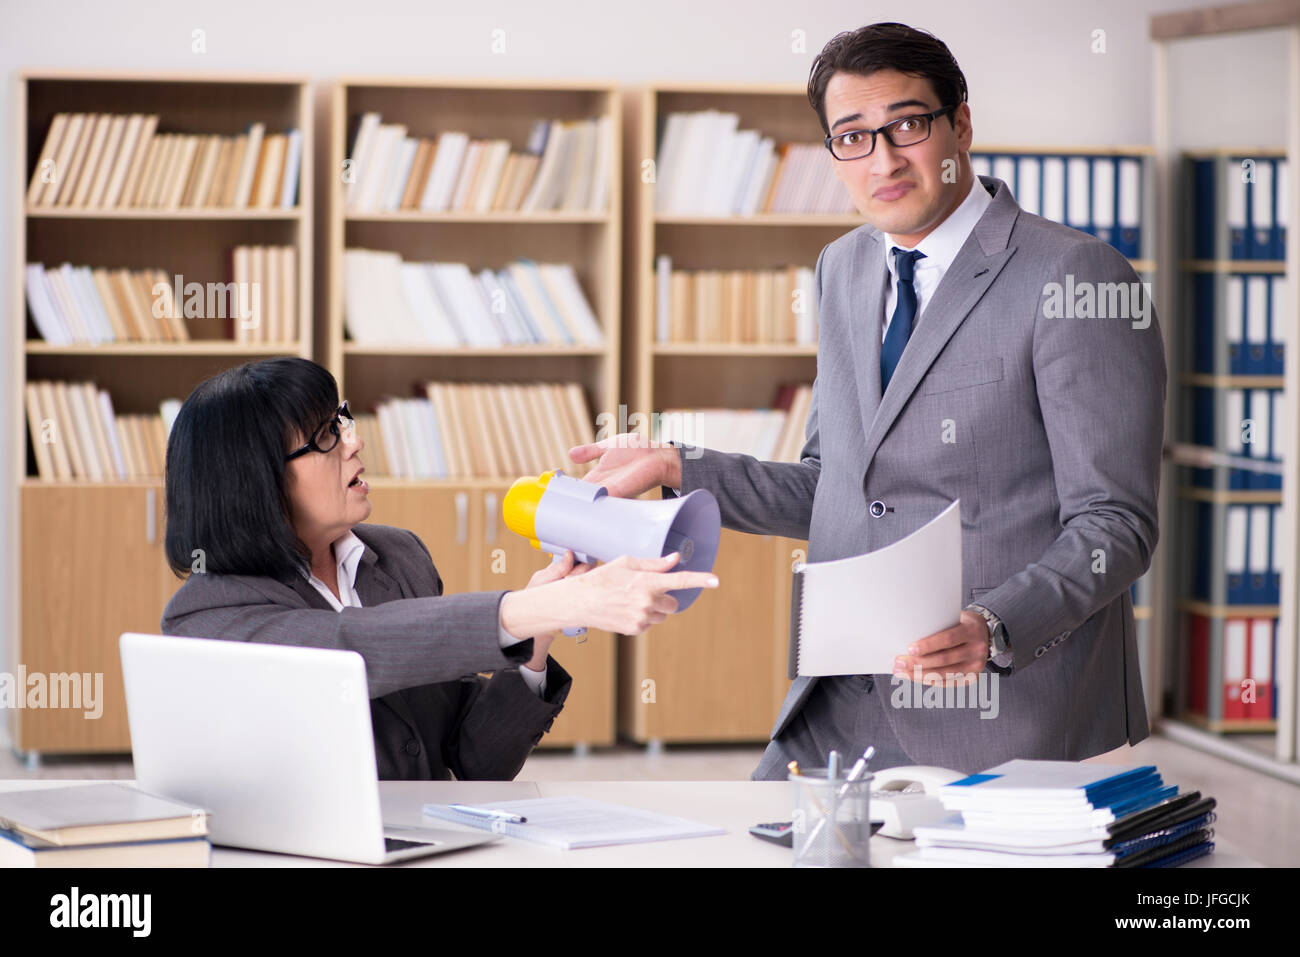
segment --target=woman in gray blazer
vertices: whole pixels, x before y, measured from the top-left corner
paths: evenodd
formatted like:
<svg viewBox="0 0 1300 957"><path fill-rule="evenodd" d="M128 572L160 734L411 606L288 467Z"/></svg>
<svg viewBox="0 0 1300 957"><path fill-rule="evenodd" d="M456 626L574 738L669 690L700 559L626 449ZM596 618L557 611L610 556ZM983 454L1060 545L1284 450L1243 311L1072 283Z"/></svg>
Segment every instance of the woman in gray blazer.
<svg viewBox="0 0 1300 957"><path fill-rule="evenodd" d="M379 777L388 779L512 779L558 713L571 686L570 676L546 653L560 628L583 626L636 635L676 610L670 590L717 586L713 575L670 571L677 556L653 560L621 559L596 567L574 564L572 555L535 573L526 589L447 595L424 542L408 530L364 523L372 510L353 421L329 371L303 358L275 358L232 368L199 385L184 403L171 430L166 457L166 554L173 571L188 578L164 609L161 626L165 634L355 650L366 662Z"/></svg>

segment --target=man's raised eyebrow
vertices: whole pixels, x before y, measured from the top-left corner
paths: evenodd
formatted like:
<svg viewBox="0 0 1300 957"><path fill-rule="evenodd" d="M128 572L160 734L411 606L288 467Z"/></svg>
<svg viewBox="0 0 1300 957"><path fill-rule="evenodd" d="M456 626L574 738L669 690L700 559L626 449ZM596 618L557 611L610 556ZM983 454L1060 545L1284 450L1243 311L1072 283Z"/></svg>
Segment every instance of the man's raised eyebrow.
<svg viewBox="0 0 1300 957"><path fill-rule="evenodd" d="M892 103L887 108L887 112L890 112L907 107L921 107L929 110L929 104L919 100L913 99ZM835 129L843 124L853 121L864 119L861 113L854 113L841 118L831 125L831 129Z"/></svg>

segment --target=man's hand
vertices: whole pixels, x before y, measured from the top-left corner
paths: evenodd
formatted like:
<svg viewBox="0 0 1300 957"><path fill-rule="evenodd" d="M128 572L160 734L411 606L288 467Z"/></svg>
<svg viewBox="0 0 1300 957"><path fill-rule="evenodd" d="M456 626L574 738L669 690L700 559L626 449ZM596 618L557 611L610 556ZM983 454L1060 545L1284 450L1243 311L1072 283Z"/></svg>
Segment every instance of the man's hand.
<svg viewBox="0 0 1300 957"><path fill-rule="evenodd" d="M918 640L907 649L907 654L896 657L894 674L915 680L930 677L944 684L967 684L974 681L984 669L989 656L989 635L987 623L983 617L973 612L962 610L958 625Z"/></svg>
<svg viewBox="0 0 1300 957"><path fill-rule="evenodd" d="M583 574L593 568L592 564L575 563L575 558L572 551L566 551L563 557L540 569L531 576L527 588L532 588L569 577ZM525 665L534 671L545 671L549 648L559 635L560 631L552 631L533 636L533 656Z"/></svg>
<svg viewBox="0 0 1300 957"><path fill-rule="evenodd" d="M631 498L660 485L676 488L681 486L680 460L677 449L669 445L651 441L638 433L624 433L593 443L570 448L568 455L572 461L579 464L599 459L597 466L582 478L587 481L603 485L610 496Z"/></svg>

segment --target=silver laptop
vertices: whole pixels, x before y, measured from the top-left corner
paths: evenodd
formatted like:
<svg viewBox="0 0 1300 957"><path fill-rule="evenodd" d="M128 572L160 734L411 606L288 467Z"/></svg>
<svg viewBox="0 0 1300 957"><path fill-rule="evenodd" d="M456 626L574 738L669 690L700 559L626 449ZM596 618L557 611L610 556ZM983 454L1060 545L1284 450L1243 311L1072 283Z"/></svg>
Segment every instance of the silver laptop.
<svg viewBox="0 0 1300 957"><path fill-rule="evenodd" d="M497 834L383 825L364 660L357 652L217 640L126 633L119 638L136 777L139 788L182 801L209 812L208 829L214 844L315 857L378 864L455 850L499 839Z"/></svg>

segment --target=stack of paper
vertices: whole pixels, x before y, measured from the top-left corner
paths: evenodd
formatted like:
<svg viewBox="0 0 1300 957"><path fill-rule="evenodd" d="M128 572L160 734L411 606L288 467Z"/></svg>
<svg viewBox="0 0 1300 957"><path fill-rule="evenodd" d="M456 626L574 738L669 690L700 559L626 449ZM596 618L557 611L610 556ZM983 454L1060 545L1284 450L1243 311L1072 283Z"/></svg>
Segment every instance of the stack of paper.
<svg viewBox="0 0 1300 957"><path fill-rule="evenodd" d="M1213 851L1214 798L1202 798L1198 791L1178 796L1177 785L1165 785L1155 766L1126 767L1059 761L1013 760L939 788L937 792L946 809L957 813L939 824L915 828L918 851L895 858L901 866L1113 867L1174 866Z"/></svg>

